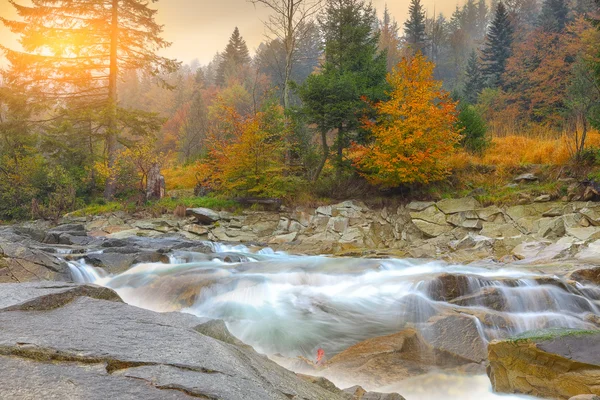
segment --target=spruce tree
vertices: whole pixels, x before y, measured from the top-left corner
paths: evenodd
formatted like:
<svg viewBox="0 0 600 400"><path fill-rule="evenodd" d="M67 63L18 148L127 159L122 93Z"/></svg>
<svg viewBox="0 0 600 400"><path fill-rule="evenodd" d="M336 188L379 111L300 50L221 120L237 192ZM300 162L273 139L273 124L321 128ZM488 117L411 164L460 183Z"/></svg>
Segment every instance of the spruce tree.
<svg viewBox="0 0 600 400"><path fill-rule="evenodd" d="M465 81L465 85L463 93L464 100L473 105L477 102L478 98L485 86L485 80L481 69L476 51L473 50L470 55L467 65Z"/></svg>
<svg viewBox="0 0 600 400"><path fill-rule="evenodd" d="M421 0L411 0L409 11L409 18L405 23L405 38L407 43L415 52L420 51L425 52L427 44L426 27L426 16Z"/></svg>
<svg viewBox="0 0 600 400"><path fill-rule="evenodd" d="M319 20L325 43L324 61L319 74L311 74L299 89L299 94L303 102L303 110L309 121L317 126L321 136L323 154L317 169L311 173L313 181L317 179L329 157L328 135L332 130L337 133L336 143L337 153L336 162L338 178L342 170L344 150L349 144L351 135L355 134L355 139L359 139L357 132L362 125L363 116L370 111L370 106L364 99L376 101L385 98L386 56L378 51L379 36L373 28L378 20L373 7L364 0L330 0Z"/></svg>
<svg viewBox="0 0 600 400"><path fill-rule="evenodd" d="M569 19L569 7L566 0L545 0L543 4L541 13L539 19L539 24L546 32L556 32L558 33L563 31Z"/></svg>
<svg viewBox="0 0 600 400"><path fill-rule="evenodd" d="M10 21L0 17L0 21L18 36L24 51L16 51L0 46L10 63L12 76L29 88L35 87L43 94L44 98L58 100L62 103L76 104L78 108L98 111L105 116L102 123L106 142L107 166L111 172L116 161L119 130L119 117L125 115L130 119L135 114L118 112L118 99L117 84L120 77L129 70L143 70L154 75L161 71L174 71L178 65L175 61L156 55L157 51L171 44L161 38L162 28L155 20L157 11L149 7L149 2L145 0L91 0L83 2L78 0L35 0L30 8L10 1L23 21ZM113 176L108 176L104 195L110 199L115 195L116 183Z"/></svg>
<svg viewBox="0 0 600 400"><path fill-rule="evenodd" d="M239 74L241 68L244 66L249 64L251 60L247 46L245 41L240 34L239 29L236 27L231 37L230 38L222 57L217 74L217 84L221 85L225 85L228 79Z"/></svg>
<svg viewBox="0 0 600 400"><path fill-rule="evenodd" d="M507 11L503 3L499 2L496 10L494 19L488 31L484 47L482 51L482 70L485 78L489 86L500 86L502 83L502 76L506 68L507 61L511 54L511 49L513 38L513 29L511 25Z"/></svg>

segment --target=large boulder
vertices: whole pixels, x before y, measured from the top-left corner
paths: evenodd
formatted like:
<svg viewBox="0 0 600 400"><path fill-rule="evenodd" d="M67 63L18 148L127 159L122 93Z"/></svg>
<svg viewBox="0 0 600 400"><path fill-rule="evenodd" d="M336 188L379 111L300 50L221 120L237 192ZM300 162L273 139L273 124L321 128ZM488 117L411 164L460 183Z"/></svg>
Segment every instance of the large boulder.
<svg viewBox="0 0 600 400"><path fill-rule="evenodd" d="M0 359L2 396L8 398L105 398L110 395L115 398L205 398L263 400L268 399L287 400L294 398L321 400L341 400L346 398L303 380L247 347L228 343L202 334L193 328L207 322L193 316L179 313L160 314L113 301L99 300L88 297L78 297L57 308L27 311L22 308L0 311ZM6 293L6 286L0 286L0 298Z"/></svg>
<svg viewBox="0 0 600 400"><path fill-rule="evenodd" d="M458 345L456 341L441 344L442 340L451 339L443 333L449 327L443 322L430 331L432 336L425 336L414 328L408 328L398 333L366 340L355 345L332 357L321 371L323 375L334 378L338 382L348 383L355 382L368 387L380 387L389 385L411 377L424 374L437 369L453 369L467 365L471 365L474 361L469 354L469 350ZM447 335L456 335L458 331L454 330ZM441 339L435 339L436 334L443 335ZM475 357L480 362L480 354ZM457 336L464 336L462 331Z"/></svg>
<svg viewBox="0 0 600 400"><path fill-rule="evenodd" d="M207 208L190 208L186 210L186 215L196 218L197 222L204 225L209 225L218 221L222 218L219 213Z"/></svg>
<svg viewBox="0 0 600 400"><path fill-rule="evenodd" d="M43 281L66 281L70 279L70 274L68 266L64 261L50 253L42 250L34 248L31 244L19 237L13 238L9 242L5 236L0 239L0 283Z"/></svg>
<svg viewBox="0 0 600 400"><path fill-rule="evenodd" d="M488 372L494 391L502 393L521 393L543 398L568 399L574 396L586 394L600 395L600 331L549 330L527 334L513 339L491 342L488 349L489 364Z"/></svg>

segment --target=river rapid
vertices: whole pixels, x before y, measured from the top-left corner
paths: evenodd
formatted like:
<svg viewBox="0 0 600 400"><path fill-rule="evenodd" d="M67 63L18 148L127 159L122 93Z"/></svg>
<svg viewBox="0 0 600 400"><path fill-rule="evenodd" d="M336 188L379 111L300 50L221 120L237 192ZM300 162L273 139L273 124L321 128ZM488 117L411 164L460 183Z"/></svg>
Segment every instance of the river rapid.
<svg viewBox="0 0 600 400"><path fill-rule="evenodd" d="M591 315L600 315L600 290L596 287L572 284L553 276L525 269L500 266L467 266L420 260L335 258L311 256L296 256L265 249L252 251L245 247L210 244L214 253L210 255L180 251L170 254L170 264L152 263L140 264L121 274L110 276L80 260L70 262L71 273L77 282L93 283L114 289L129 304L160 312L179 311L205 318L224 320L232 334L258 351L279 360L301 357L314 360L318 349L323 349L329 358L364 340L395 333L407 327L415 327L425 337L429 336L427 321L434 316L458 313L472 318L483 343L534 329L555 328L598 329L588 320ZM457 375L433 372L386 387L372 387L366 389L398 392L409 400L434 399L467 399L522 398L514 396L499 396L492 393L488 378L480 373Z"/></svg>

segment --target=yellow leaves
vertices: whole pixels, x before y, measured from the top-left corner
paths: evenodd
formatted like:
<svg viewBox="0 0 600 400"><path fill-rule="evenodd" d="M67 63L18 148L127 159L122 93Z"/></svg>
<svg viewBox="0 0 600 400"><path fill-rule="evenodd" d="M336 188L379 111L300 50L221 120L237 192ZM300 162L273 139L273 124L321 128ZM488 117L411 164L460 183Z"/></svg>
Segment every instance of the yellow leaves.
<svg viewBox="0 0 600 400"><path fill-rule="evenodd" d="M409 60L404 58L387 78L391 87L390 100L375 105L378 116L377 124L364 125L372 134L373 142L372 147L356 146L352 149L354 164L362 174L373 184L385 187L394 187L402 184L427 183L443 179L451 172L447 160L455 151L455 147L461 137L455 125L457 120L456 103L451 101L448 93L441 89L441 83L433 79L434 64L428 61L420 52Z"/></svg>
<svg viewBox="0 0 600 400"><path fill-rule="evenodd" d="M281 197L294 188L285 187L288 180L289 168L286 162L286 154L289 149L288 131L283 122L284 118L282 108L278 106L270 106L264 111L243 118L233 107L223 107L219 117L224 125L232 128L227 138L219 138L216 134L210 142L209 156L200 166L202 180L213 188L233 195L247 195L271 197Z"/></svg>

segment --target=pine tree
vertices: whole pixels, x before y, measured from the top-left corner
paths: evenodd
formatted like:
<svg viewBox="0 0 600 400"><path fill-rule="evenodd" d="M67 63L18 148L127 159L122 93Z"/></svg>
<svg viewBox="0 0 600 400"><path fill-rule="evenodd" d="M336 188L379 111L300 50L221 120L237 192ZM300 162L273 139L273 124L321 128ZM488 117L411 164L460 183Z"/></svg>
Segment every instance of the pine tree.
<svg viewBox="0 0 600 400"><path fill-rule="evenodd" d="M426 16L421 0L411 0L409 11L409 18L405 23L405 39L407 43L414 52L420 51L425 52L427 46L426 25Z"/></svg>
<svg viewBox="0 0 600 400"><path fill-rule="evenodd" d="M542 7L542 11L539 18L539 24L545 31L552 32L562 32L569 20L569 8L566 0L545 0Z"/></svg>
<svg viewBox="0 0 600 400"><path fill-rule="evenodd" d="M239 29L236 27L231 37L230 38L222 57L217 74L217 84L222 86L226 84L228 79L238 75L242 67L243 67L249 64L251 60L247 46L245 41L240 34Z"/></svg>
<svg viewBox="0 0 600 400"><path fill-rule="evenodd" d="M117 85L120 76L128 70L144 70L155 75L159 71L174 71L178 65L175 61L156 55L157 51L171 44L161 38L162 28L155 20L157 11L150 8L147 0L92 0L84 2L76 0L35 0L30 8L10 1L24 22L10 21L0 17L0 21L14 33L20 36L23 53L0 46L11 65L11 73L27 86L38 88L46 99L57 99L63 102L77 103L80 108L103 110L105 116L104 125L108 167L111 171L116 161L119 128L118 96ZM105 192L106 198L112 198L116 189L114 177L108 176Z"/></svg>
<svg viewBox="0 0 600 400"><path fill-rule="evenodd" d="M344 150L349 144L350 134L355 134L360 127L363 118L370 110L365 98L375 101L383 99L385 95L386 58L378 50L379 35L373 29L377 20L374 8L364 0L330 0L319 21L325 42L325 50L324 61L320 73L311 75L299 89L299 94L304 104L304 111L311 123L317 124L321 137L323 154L318 167L312 173L312 179L317 180L329 156L328 133L335 130L337 134L336 142L337 152L336 162L338 178L343 168Z"/></svg>
<svg viewBox="0 0 600 400"><path fill-rule="evenodd" d="M477 7L477 39L481 39L485 37L485 33L487 28L489 17L489 9L487 5L485 0L479 0Z"/></svg>
<svg viewBox="0 0 600 400"><path fill-rule="evenodd" d="M507 11L503 3L499 2L496 10L494 19L489 29L484 47L482 51L482 62L483 66L482 70L485 78L490 86L500 86L502 83L502 75L506 68L507 61L511 54L511 50L513 38L513 29L511 25Z"/></svg>
<svg viewBox="0 0 600 400"><path fill-rule="evenodd" d="M387 71L391 72L393 68L397 65L400 59L399 45L400 47L399 29L398 25L391 15L386 4L384 11L383 18L379 24L379 48L382 52L385 51L387 56Z"/></svg>
<svg viewBox="0 0 600 400"><path fill-rule="evenodd" d="M485 86L485 80L480 67L478 57L476 52L474 49L470 56L467 64L465 84L463 94L464 100L471 104L475 104L477 102L478 98Z"/></svg>

